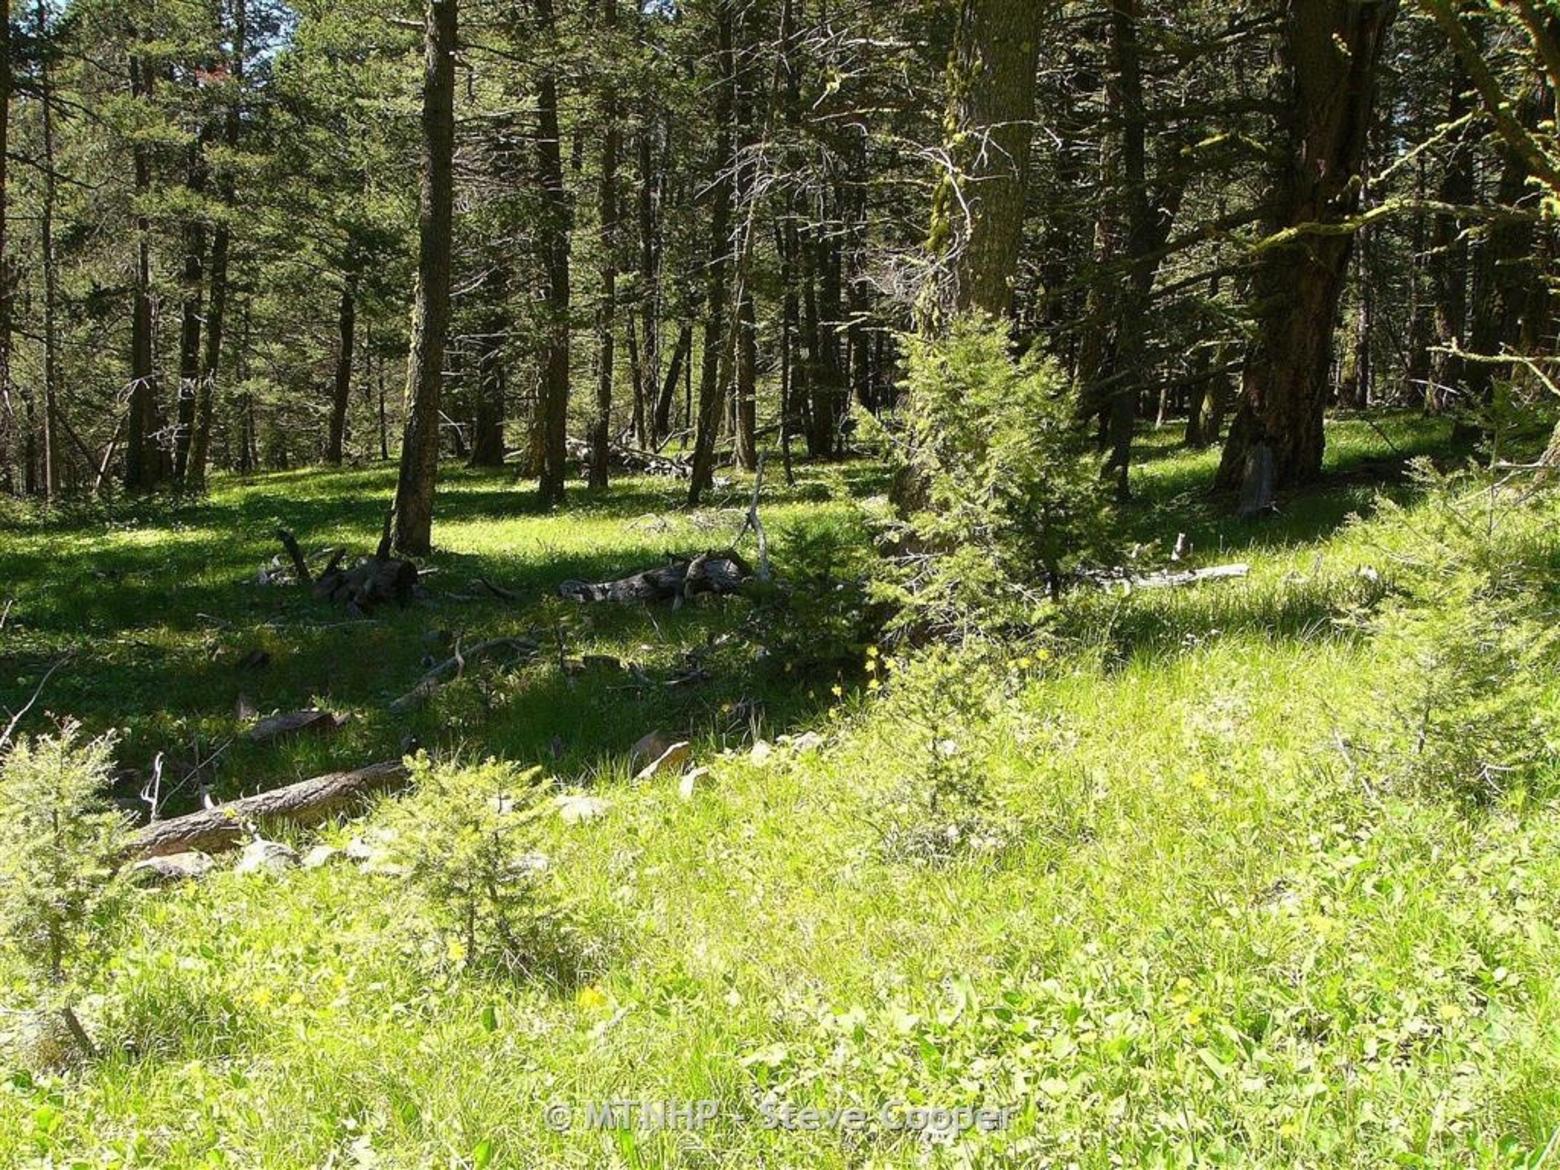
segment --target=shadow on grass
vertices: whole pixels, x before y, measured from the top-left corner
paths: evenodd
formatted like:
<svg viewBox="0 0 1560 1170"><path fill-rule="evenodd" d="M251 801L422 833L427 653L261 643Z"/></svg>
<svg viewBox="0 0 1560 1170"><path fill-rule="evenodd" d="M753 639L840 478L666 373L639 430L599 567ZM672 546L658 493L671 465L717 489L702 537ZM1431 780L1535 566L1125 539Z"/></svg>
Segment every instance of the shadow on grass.
<svg viewBox="0 0 1560 1170"><path fill-rule="evenodd" d="M651 729L715 748L810 721L819 703L806 686L764 670L754 641L743 633L754 607L744 599L681 607L572 606L556 598L556 586L566 578L609 579L659 562L665 552L728 544L750 488L738 484L715 494L703 524L690 524L681 508L683 485L663 480L627 480L600 494L575 489L563 510L542 510L530 485L514 485L502 474L450 470L440 487L435 531L451 541L431 556L428 598L357 621L295 586L262 585L257 571L280 553L275 527L291 527L309 553L331 544L366 553L376 544L393 467L287 473L218 484L213 498L121 501L4 518L0 530L15 609L0 646L0 703L15 709L62 653L73 655L52 680L29 728L42 731L54 711L80 719L88 732L120 729L121 795L133 795L161 753L169 814L191 806L197 786L184 780L199 763L219 799L402 753L413 744L444 753L495 754L545 764L561 777L583 782L627 776L627 750ZM475 664L418 711L392 716L388 706L457 645L526 633L542 647L534 661ZM315 702L351 717L336 734L259 746L246 740L247 711L287 710ZM876 469L848 466L805 471L795 488L766 484L766 508L866 494L884 482ZM574 671L586 654L610 655L639 669ZM519 595L511 603L473 585L481 576ZM240 666L251 650L269 656L263 669ZM696 662L707 677L678 685ZM520 520L509 548L509 530L489 525Z"/></svg>

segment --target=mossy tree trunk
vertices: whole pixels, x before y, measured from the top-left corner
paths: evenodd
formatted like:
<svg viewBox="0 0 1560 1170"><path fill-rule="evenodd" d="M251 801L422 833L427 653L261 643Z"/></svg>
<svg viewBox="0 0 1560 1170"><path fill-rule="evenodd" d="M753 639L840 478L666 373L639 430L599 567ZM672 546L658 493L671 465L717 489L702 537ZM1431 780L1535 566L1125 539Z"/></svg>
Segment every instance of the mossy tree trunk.
<svg viewBox="0 0 1560 1170"><path fill-rule="evenodd" d="M1002 319L1011 312L1017 260L1021 250L1041 31L1052 7L1050 0L963 0L948 78L949 124L953 128L947 151L949 168L935 194L931 240L933 251L948 260L950 285L942 297L955 312L980 311Z"/></svg>

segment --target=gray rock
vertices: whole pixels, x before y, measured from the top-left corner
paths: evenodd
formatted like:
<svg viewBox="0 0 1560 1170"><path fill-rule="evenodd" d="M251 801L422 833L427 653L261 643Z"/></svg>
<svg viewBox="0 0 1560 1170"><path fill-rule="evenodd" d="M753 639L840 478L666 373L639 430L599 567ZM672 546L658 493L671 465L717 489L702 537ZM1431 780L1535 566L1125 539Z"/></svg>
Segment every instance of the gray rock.
<svg viewBox="0 0 1560 1170"><path fill-rule="evenodd" d="M298 853L290 847L281 843L257 838L244 847L234 871L241 874L259 872L279 873L298 866L300 859Z"/></svg>
<svg viewBox="0 0 1560 1170"><path fill-rule="evenodd" d="M304 854L301 861L302 869L314 869L323 867L342 855L342 850L326 844L317 844Z"/></svg>
<svg viewBox="0 0 1560 1170"><path fill-rule="evenodd" d="M158 884L167 884L187 880L194 880L203 877L215 867L215 861L207 854L200 851L187 851L179 853L143 859L134 863L132 873L138 875L147 875Z"/></svg>

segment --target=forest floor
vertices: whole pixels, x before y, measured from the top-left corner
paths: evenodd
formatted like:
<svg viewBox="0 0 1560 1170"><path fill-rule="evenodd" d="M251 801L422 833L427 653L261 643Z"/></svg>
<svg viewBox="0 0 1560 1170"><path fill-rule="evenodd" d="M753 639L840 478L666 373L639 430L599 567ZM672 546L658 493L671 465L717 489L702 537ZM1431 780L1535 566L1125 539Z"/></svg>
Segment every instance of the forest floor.
<svg viewBox="0 0 1560 1170"><path fill-rule="evenodd" d="M1409 417L1329 428L1330 479L1263 524L1237 523L1203 493L1217 453L1183 453L1169 433L1144 436L1128 525L1161 565L1178 532L1192 541L1191 565L1249 561L1249 578L1182 589L1081 594L1066 605L1058 640L969 667L977 711L959 726L926 728L915 664L877 691L876 647L812 645L794 628L776 653L745 599L661 609L569 605L553 597L562 579L618 577L677 551L723 547L742 522L748 484L689 516L674 483L636 478L547 514L505 476L454 471L441 481L428 601L355 622L294 586L258 584L282 524L306 546L373 547L393 468L222 479L206 501L0 517L0 604L16 599L0 642L0 694L13 707L63 654L39 707L120 733L119 762L143 776L161 751L166 786L216 751L218 797L398 755L410 736L434 754L540 763L564 786L602 799L594 818L539 822L538 847L591 943L571 981L513 980L466 966L430 932L417 896L397 875L341 864L277 875L218 872L196 884L139 893L87 1018L108 1053L98 1064L44 1074L1 1054L0 1163L132 1167L1264 1165L1538 1167L1560 1130L1560 810L1551 799L1480 809L1360 783L1342 737L1379 699L1379 653L1345 618L1390 568L1388 524L1414 523L1413 488L1375 481L1383 461L1445 450L1445 425ZM978 759L1011 832L1000 847L936 863L885 851L882 822L923 755L947 737ZM762 506L778 574L807 547L864 543L859 504L885 491L881 469L864 463L801 469L797 486L768 485ZM531 632L543 649L531 664L474 668L411 716L387 710L452 643ZM688 737L707 774L686 799L673 779L633 782L628 749L649 730ZM251 745L238 709L285 710L313 703L351 718L335 735ZM716 1102L708 1125L591 1128L588 1101ZM907 1131L889 1105L1017 1107L995 1131L933 1136ZM775 1105L864 1108L866 1124L799 1128L773 1122ZM643 670L560 669L560 655L611 655ZM1408 507L1389 519L1348 525L1386 490ZM319 834L336 845L370 831L358 821ZM750 750L810 730L821 743ZM520 596L503 601L472 584L480 576Z"/></svg>

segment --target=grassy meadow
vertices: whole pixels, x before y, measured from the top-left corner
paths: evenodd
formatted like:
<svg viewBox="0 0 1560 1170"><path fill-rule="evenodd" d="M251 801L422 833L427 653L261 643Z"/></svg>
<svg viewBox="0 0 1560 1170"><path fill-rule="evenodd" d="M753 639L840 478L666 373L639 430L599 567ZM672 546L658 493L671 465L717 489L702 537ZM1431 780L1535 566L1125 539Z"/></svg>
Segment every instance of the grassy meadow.
<svg viewBox="0 0 1560 1170"><path fill-rule="evenodd" d="M741 524L751 484L738 479L711 508L686 514L675 483L635 478L547 514L508 477L453 470L441 481L427 600L356 622L295 587L259 583L284 525L309 549L373 547L393 467L220 479L208 499L0 516L0 604L15 599L0 639L0 703L18 707L50 664L68 655L38 705L98 733L118 728L123 795L134 795L161 752L169 784L209 757L220 798L420 749L443 761L512 760L599 800L594 818L537 820L535 845L579 938L566 972L522 979L468 963L398 872L344 863L138 890L83 1014L105 1051L98 1063L42 1065L0 1045L0 1167L308 1167L1521 1167L1560 1165L1560 786L1539 783L1482 804L1383 783L1357 744L1404 666L1350 616L1390 589L1421 507L1411 483L1372 483L1381 462L1447 451L1445 423L1407 417L1330 425L1330 479L1266 523L1237 523L1204 489L1218 454L1182 452L1169 433L1144 436L1127 524L1145 567L1162 567L1179 532L1191 542L1190 565L1250 562L1249 578L1179 589L1074 593L1045 637L966 660L806 636L802 615L768 621L747 598L669 608L569 606L553 596L562 579L622 576L670 552L723 547ZM762 506L778 577L817 541L862 550L886 474L860 463L800 468L796 486L767 483ZM924 760L956 754L983 778L992 843L945 858L887 847ZM387 708L450 645L521 632L543 647L535 661L476 666L411 716ZM239 714L313 704L350 717L337 734L264 746L246 742ZM628 749L651 729L691 739L702 774L688 796L673 778L634 782ZM713 1101L715 1116L696 1126L592 1127L588 1102ZM1011 1109L991 1132L901 1125L915 1107ZM344 845L394 818L393 800L366 817L286 839ZM863 1108L864 1125L768 1123L782 1107ZM1541 500L1532 539L1555 569L1558 508ZM0 956L0 1003L21 994L20 972ZM610 655L642 669L562 668L586 655ZM501 600L474 583L480 576L519 596ZM1383 491L1403 506L1370 518Z"/></svg>

